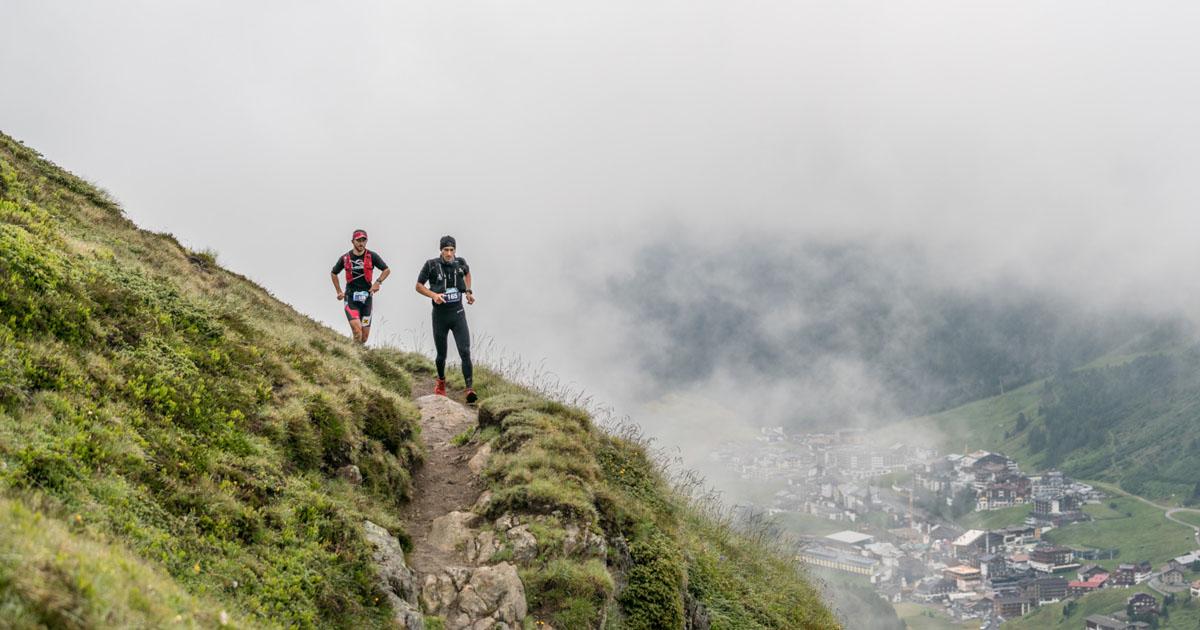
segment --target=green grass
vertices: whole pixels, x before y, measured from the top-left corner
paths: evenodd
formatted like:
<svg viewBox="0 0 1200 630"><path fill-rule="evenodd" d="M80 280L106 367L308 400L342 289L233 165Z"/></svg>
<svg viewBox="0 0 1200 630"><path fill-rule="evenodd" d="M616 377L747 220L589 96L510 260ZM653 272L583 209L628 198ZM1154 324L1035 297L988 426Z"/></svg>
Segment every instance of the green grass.
<svg viewBox="0 0 1200 630"><path fill-rule="evenodd" d="M1176 512L1173 517L1181 521L1200 527L1200 513L1194 512Z"/></svg>
<svg viewBox="0 0 1200 630"><path fill-rule="evenodd" d="M531 531L539 541L539 556L523 568L534 616L562 627L585 627L606 611L605 601L614 597L619 604L608 624L613 627L644 628L682 628L686 599L693 598L704 605L715 628L832 628L837 623L797 566L765 539L749 537L714 521L672 491L641 444L597 431L586 413L510 385L484 370L476 389L481 392L480 425L500 428L485 475L494 494L483 510L492 517L511 512L545 515ZM610 553L623 568L612 583L597 579L597 573L587 568L593 559L562 553L563 528L570 522L620 542Z"/></svg>
<svg viewBox="0 0 1200 630"><path fill-rule="evenodd" d="M951 619L939 609L911 602L903 602L893 605L898 615L905 623L910 630L979 630L979 621L963 622L957 622Z"/></svg>
<svg viewBox="0 0 1200 630"><path fill-rule="evenodd" d="M1099 561L1098 564L1110 567L1120 563L1149 561L1156 567L1163 562L1194 549L1195 543L1191 529L1167 520L1163 511L1126 496L1115 496L1098 505L1086 505L1083 510L1094 517L1095 521L1074 524L1047 532L1044 537L1051 542L1064 545L1099 548L1119 548L1120 552L1116 559Z"/></svg>
<svg viewBox="0 0 1200 630"><path fill-rule="evenodd" d="M1036 413L1043 381L1037 381L997 396L980 400L937 414L911 419L887 428L884 433L891 438L913 440L912 436L929 436L932 442L946 452L957 453L985 449L1001 451L1014 458L1029 470L1035 470L1038 459L1030 455L1025 444L1025 431L1013 434L1019 413L1024 413L1031 419ZM1011 437L1004 437L1007 431Z"/></svg>
<svg viewBox="0 0 1200 630"><path fill-rule="evenodd" d="M7 628L34 627L92 627L107 626L128 628L215 627L225 622L233 627L249 627L241 615L231 616L220 603L208 597L197 597L184 590L164 571L117 545L94 541L85 533L88 525L83 515L73 515L65 521L50 517L19 501L0 498L0 625ZM269 625L259 620L255 626Z"/></svg>
<svg viewBox="0 0 1200 630"><path fill-rule="evenodd" d="M970 512L959 518L958 523L968 529L995 529L1022 524L1027 516L1032 513L1032 504L1010 507L996 510Z"/></svg>
<svg viewBox="0 0 1200 630"><path fill-rule="evenodd" d="M808 514L792 513L786 513L773 516L772 521L785 531L792 534L823 536L846 529L846 523L833 521Z"/></svg>
<svg viewBox="0 0 1200 630"><path fill-rule="evenodd" d="M94 625L152 624L142 613L161 609L169 592L187 593L254 625L378 627L392 614L376 587L371 553L359 530L368 517L406 540L395 511L410 491L410 472L421 461L415 405L404 394L409 357L362 351L334 332L291 310L248 280L217 267L214 255L187 251L172 236L139 231L104 194L0 134L0 494L48 523L71 520L71 545L99 544L95 559L8 577L5 605L14 610L96 614ZM126 555L151 568L159 585L129 597L120 578L63 582L87 566L119 577ZM336 468L351 464L361 468L365 484L352 487L335 477ZM48 603L58 591L70 601ZM125 551L103 551L111 541Z"/></svg>

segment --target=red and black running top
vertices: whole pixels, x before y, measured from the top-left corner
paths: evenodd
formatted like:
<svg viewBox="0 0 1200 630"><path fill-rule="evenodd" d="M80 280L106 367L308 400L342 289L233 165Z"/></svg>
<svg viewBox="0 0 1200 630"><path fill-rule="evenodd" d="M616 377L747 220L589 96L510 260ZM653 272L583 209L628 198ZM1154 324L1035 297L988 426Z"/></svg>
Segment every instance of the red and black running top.
<svg viewBox="0 0 1200 630"><path fill-rule="evenodd" d="M385 270L389 267L378 254L368 249L361 255L357 255L351 250L339 258L331 270L333 274L344 273L346 286L344 290L348 294L354 291L364 291L369 290L373 279L373 270Z"/></svg>

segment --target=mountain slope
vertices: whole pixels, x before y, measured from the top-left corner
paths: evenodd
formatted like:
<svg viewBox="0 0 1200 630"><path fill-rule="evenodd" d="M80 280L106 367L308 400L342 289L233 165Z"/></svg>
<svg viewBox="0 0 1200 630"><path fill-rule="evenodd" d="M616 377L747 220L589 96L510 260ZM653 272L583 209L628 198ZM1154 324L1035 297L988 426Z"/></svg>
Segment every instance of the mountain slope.
<svg viewBox="0 0 1200 630"><path fill-rule="evenodd" d="M1177 502L1200 502L1200 374L1200 348L1186 344L1166 351L1157 343L1143 344L1144 352L1112 355L1000 395L977 401L935 415L909 421L891 429L897 435L911 430L936 435L948 451L983 448L1005 452L1032 470L1058 468L1077 478L1114 482L1130 493Z"/></svg>
<svg viewBox="0 0 1200 630"><path fill-rule="evenodd" d="M256 285L217 266L211 253L187 251L170 236L137 230L106 195L0 133L0 532L39 532L0 544L0 616L29 625L79 627L241 624L253 626L386 627L395 623L363 526L369 519L409 546L400 509L412 494L412 476L424 457L412 388L429 378L429 359L390 350L365 350L280 303ZM485 472L491 499L476 508L485 516L523 523L536 541L535 553L518 561L534 618L569 627L835 627L836 622L794 565L726 526L674 491L633 433L618 438L594 427L589 416L482 370L478 385L488 425L464 437L496 451ZM571 532L587 531L604 539L608 554L588 557L563 544ZM361 484L339 475L351 465L361 471Z"/></svg>

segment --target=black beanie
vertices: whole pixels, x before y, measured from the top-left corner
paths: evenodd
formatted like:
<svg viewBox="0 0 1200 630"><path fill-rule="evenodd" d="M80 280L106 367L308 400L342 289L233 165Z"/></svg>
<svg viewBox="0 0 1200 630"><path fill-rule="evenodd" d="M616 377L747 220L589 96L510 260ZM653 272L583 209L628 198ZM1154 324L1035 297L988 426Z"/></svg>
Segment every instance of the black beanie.
<svg viewBox="0 0 1200 630"><path fill-rule="evenodd" d="M440 241L439 250L448 246L456 248L456 240L451 235L448 235L441 237Z"/></svg>

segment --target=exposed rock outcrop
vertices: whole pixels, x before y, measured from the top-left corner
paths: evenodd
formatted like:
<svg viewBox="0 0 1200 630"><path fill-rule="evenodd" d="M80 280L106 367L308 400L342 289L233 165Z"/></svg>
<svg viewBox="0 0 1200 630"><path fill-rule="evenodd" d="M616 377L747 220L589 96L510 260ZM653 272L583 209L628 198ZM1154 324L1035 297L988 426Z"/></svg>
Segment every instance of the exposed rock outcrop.
<svg viewBox="0 0 1200 630"><path fill-rule="evenodd" d="M448 630L484 630L501 629L506 630L518 628L528 612L523 586L514 565L504 562L496 565L477 567L446 567L442 572L425 576L420 601L427 613L440 616L444 619Z"/></svg>
<svg viewBox="0 0 1200 630"><path fill-rule="evenodd" d="M424 630L423 616L418 608L418 598L419 592L416 574L406 565L403 549L398 540L385 529L370 521L363 522L364 536L374 547L373 558L377 567L380 588L387 596L395 613L394 619L399 626L411 630Z"/></svg>

